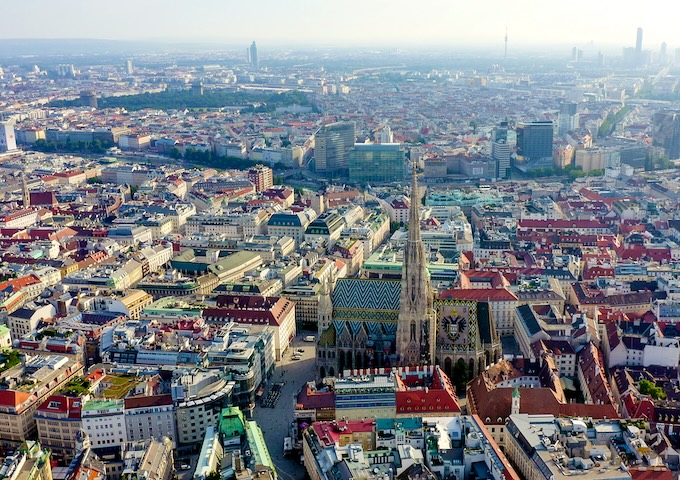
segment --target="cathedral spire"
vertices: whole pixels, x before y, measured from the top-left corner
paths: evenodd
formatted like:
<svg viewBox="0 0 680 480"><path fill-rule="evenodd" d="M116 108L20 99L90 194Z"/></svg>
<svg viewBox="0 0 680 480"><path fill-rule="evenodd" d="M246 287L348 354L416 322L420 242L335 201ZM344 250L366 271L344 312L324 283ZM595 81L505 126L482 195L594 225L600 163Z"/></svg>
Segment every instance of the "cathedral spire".
<svg viewBox="0 0 680 480"><path fill-rule="evenodd" d="M408 236L404 250L404 255L401 284L400 308L397 329L396 347L397 361L399 365L408 366L418 365L428 361L433 361L434 347L430 337L434 333L433 300L429 274L426 268L427 259L420 232L420 203L416 169L414 164L411 187L411 198L409 214Z"/></svg>

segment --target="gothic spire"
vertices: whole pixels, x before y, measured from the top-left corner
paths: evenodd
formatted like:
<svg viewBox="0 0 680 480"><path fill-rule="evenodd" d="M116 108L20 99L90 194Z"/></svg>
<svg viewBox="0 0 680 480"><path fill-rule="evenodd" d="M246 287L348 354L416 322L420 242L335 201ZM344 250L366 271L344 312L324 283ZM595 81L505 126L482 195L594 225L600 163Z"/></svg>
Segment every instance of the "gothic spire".
<svg viewBox="0 0 680 480"><path fill-rule="evenodd" d="M434 346L431 340L431 335L434 331L433 317L432 313L433 305L433 300L429 274L426 268L427 259L420 232L420 204L416 170L414 165L411 188L411 198L409 214L408 237L404 250L401 286L400 308L397 328L396 351L398 364L405 366L418 365L428 360L433 360Z"/></svg>

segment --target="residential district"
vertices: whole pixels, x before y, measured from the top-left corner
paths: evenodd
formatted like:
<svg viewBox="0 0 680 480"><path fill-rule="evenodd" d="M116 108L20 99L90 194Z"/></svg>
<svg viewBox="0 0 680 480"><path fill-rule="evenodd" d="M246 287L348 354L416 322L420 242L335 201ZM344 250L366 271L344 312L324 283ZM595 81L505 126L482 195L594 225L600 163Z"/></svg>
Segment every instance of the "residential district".
<svg viewBox="0 0 680 480"><path fill-rule="evenodd" d="M636 47L625 48L621 57L586 56L579 49L556 65L533 71L496 64L485 69L321 68L322 62L274 61L251 44L246 58L177 63L149 54L111 64L81 59L81 64L9 62L0 67L0 347L0 479L70 480L419 479L671 479L680 468L680 173L674 161L680 158L679 53L643 50L641 29Z"/></svg>

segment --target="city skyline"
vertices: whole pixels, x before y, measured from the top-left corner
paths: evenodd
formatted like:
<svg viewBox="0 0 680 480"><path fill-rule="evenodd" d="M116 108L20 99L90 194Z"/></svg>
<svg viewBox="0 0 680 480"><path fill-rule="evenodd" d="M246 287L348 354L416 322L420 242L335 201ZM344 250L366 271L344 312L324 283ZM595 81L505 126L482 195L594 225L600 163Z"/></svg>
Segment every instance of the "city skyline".
<svg viewBox="0 0 680 480"><path fill-rule="evenodd" d="M574 19L553 4L519 0L510 7L498 0L487 1L482 12L473 2L452 3L439 0L428 0L415 7L410 3L378 1L368 3L348 0L338 9L336 4L322 4L301 0L282 3L266 0L253 5L209 0L187 6L177 1L135 3L125 0L113 5L98 5L96 16L92 17L90 4L82 0L65 0L57 4L44 0L34 0L30 17L26 16L19 4L6 3L0 6L0 17L14 19L3 26L2 39L85 39L183 41L217 41L233 44L256 41L270 43L270 47L291 45L340 46L366 45L402 47L431 45L480 47L497 46L502 49L507 27L509 52L516 48L564 45L607 47L635 46L637 27L644 29L643 50L657 50L664 41L672 48L680 45L680 33L674 28L672 16L658 15L655 9L629 11L610 1L594 3L578 0L570 3L570 12L589 12ZM132 7L137 15L127 15Z"/></svg>

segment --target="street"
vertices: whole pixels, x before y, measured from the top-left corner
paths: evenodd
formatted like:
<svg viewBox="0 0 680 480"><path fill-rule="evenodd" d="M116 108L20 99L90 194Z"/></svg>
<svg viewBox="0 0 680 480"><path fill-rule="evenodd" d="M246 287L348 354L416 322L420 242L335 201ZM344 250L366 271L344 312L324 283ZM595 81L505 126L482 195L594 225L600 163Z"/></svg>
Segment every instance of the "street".
<svg viewBox="0 0 680 480"><path fill-rule="evenodd" d="M253 416L263 431L270 455L277 469L280 478L284 480L304 480L306 472L299 460L302 452L284 457L283 452L283 441L288 435L289 426L293 419L293 412L295 404L295 397L303 384L315 378L315 343L301 340L308 334L303 332L296 337L290 347L285 353L281 362L277 362L277 367L274 374L270 379L264 396L266 397L274 383L284 381L285 383L281 389L279 399L273 408L262 408L260 401L256 405ZM299 348L304 349L300 360L292 360L291 355Z"/></svg>

